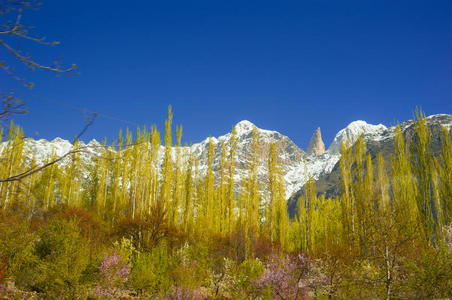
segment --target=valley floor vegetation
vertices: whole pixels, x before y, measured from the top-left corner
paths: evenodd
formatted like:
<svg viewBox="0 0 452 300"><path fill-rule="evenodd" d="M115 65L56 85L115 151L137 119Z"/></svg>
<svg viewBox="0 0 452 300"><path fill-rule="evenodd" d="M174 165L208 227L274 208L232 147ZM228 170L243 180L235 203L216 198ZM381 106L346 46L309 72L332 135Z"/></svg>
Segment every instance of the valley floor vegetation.
<svg viewBox="0 0 452 300"><path fill-rule="evenodd" d="M162 146L159 133L154 125L151 130L139 129L134 135L128 131L111 144L101 145L101 155L93 155L91 163L82 163L80 156L87 148L74 141L74 151L59 163L51 164L57 157L48 157L48 167L40 169L35 159L24 152L23 131L13 124L4 132L0 153L0 294L8 298L81 299L127 298L148 299L354 299L452 298L452 135L445 127L441 138L442 148L438 155L431 154L431 139L424 114L418 113L415 122L415 136L408 142L398 127L394 138L395 150L389 161L368 155L363 137L353 145L342 144L342 154L339 164L341 176L341 195L330 200L316 194L314 179L308 179L294 219L288 215L281 169L275 144L269 147L268 186L260 186L257 179L260 146L257 131L254 131L248 161L248 172L237 190L234 173L236 139L233 129L231 146L222 145L218 171L212 168L215 157L213 143L209 144L206 170L199 169L199 157L181 150L182 127L177 127L173 143L172 115L169 109Z"/></svg>

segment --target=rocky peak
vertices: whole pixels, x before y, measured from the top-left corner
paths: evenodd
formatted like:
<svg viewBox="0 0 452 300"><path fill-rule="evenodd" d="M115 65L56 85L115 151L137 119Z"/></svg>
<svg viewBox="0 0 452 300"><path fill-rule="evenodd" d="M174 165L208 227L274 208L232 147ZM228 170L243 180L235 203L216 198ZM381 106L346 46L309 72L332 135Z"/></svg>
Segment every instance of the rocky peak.
<svg viewBox="0 0 452 300"><path fill-rule="evenodd" d="M254 124L247 120L242 120L234 126L236 131L236 134L239 136L250 132L254 129L255 125Z"/></svg>
<svg viewBox="0 0 452 300"><path fill-rule="evenodd" d="M317 128L317 129L314 133L310 141L308 148L306 152L309 155L320 155L324 153L325 151L325 146L321 136L321 132L320 128Z"/></svg>
<svg viewBox="0 0 452 300"><path fill-rule="evenodd" d="M391 154L391 145L395 129L394 127L387 128L383 125L372 125L362 121L355 121L337 133L331 145L325 153L320 129L317 129L312 138L308 150L308 156L304 159L306 153L287 137L276 131L258 128L259 144L259 156L258 179L261 186L268 184L268 160L270 143L275 143L278 157L285 185L286 198L298 199L299 193L309 176L317 180L324 180L324 191L341 185L337 180L339 177L337 164L340 158L340 147L342 142L354 143L361 134L365 138L369 151L387 153ZM254 124L245 120L235 124L237 135L237 147L235 155L235 191L239 192L240 187L247 176L249 167L250 149ZM58 138L51 141L26 138L24 146L24 151L30 163L33 159L39 166L55 155L59 157L73 149L72 142ZM439 149L441 142L442 126L452 131L452 115L443 114L428 117L426 121L431 131L433 149ZM199 159L199 174L205 174L207 167L207 158L209 139L187 147L182 147L182 152L187 159L190 153ZM218 172L221 159L221 141L225 146L225 150L229 154L231 142L231 132L217 138L211 137L214 146L215 158L213 168L214 172ZM80 154L80 160L86 164L92 164L95 157L102 157L103 149L99 143L93 140L87 144L88 148ZM406 137L413 135L413 120L399 124ZM72 161L70 156L58 164L64 168ZM163 146L160 147L158 162L162 164L164 153ZM3 141L0 145L0 152L7 143ZM88 178L88 172L83 177ZM110 151L117 151L112 147ZM175 157L175 148L172 156Z"/></svg>
<svg viewBox="0 0 452 300"><path fill-rule="evenodd" d="M339 131L336 135L332 143L329 147L327 152L340 155L340 151L342 142L352 145L354 144L360 135L372 137L377 137L382 135L387 129L387 127L381 124L373 125L361 120L359 120L350 123L347 127Z"/></svg>

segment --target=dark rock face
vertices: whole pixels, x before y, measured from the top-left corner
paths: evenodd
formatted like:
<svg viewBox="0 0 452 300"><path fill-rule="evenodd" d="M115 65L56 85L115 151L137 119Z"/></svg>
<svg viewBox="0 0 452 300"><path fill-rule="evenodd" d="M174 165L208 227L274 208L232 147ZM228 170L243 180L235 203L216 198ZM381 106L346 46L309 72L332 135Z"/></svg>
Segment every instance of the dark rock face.
<svg viewBox="0 0 452 300"><path fill-rule="evenodd" d="M389 163L391 154L394 154L394 142L393 138L395 133L396 126L391 126L376 137L364 136L368 153L370 153L374 163L378 153L381 153L386 162ZM452 115L442 114L428 117L426 121L430 132L432 152L436 155L441 151L442 128L445 127L450 131L452 127ZM320 196L322 194L329 198L339 196L341 192L339 161L334 167L330 173L323 176L316 181L317 192ZM400 124L400 127L407 143L412 147L416 143L415 138L414 121L410 120ZM298 198L304 194L304 190L303 188L288 199L288 209L291 216L293 216L296 212Z"/></svg>

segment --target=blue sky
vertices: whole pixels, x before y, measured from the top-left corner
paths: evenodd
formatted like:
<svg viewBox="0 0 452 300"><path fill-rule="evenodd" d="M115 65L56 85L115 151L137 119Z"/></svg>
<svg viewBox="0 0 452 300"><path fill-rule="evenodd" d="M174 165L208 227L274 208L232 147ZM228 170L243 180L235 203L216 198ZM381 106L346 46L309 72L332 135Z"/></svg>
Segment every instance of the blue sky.
<svg viewBox="0 0 452 300"><path fill-rule="evenodd" d="M381 0L313 1L106 1L69 1L43 0L41 10L24 14L22 22L36 26L31 32L62 43L52 48L22 42L17 44L43 63L61 57L64 64L78 64L77 75L58 76L40 71L27 71L18 67L17 71L36 84L33 94L91 110L142 125L156 124L162 130L168 104L173 105L175 123L184 125L184 142L198 142L210 135L217 136L228 132L235 123L246 118L261 128L277 130L305 149L316 127L321 127L325 143L329 145L337 131L356 119L389 125L412 118L415 106L421 106L427 114L452 113L452 1ZM83 113L27 96L30 113L16 119L30 136L37 132L41 138L51 139L57 136L70 139L83 128ZM85 135L84 140L115 137L120 128L129 124L99 117ZM25 95L14 81L2 77L3 84Z"/></svg>

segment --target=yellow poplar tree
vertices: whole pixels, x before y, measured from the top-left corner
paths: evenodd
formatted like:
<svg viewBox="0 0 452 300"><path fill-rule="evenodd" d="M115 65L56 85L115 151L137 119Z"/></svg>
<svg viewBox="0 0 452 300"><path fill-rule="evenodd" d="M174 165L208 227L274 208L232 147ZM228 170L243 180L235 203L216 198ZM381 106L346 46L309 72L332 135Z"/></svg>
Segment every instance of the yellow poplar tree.
<svg viewBox="0 0 452 300"><path fill-rule="evenodd" d="M214 185L215 182L213 170L213 165L215 156L214 149L214 145L211 137L209 137L208 149L207 158L207 169L205 183L205 188L206 186L205 193L205 214L207 225L208 230L214 228L216 222L216 217L214 214L216 210L215 188Z"/></svg>
<svg viewBox="0 0 452 300"><path fill-rule="evenodd" d="M168 106L168 116L165 122L164 149L164 153L162 171L162 183L160 191L160 197L159 201L163 201L163 205L167 210L172 196L171 194L173 181L173 170L172 147L172 120L173 118L171 106Z"/></svg>
<svg viewBox="0 0 452 300"><path fill-rule="evenodd" d="M182 134L182 125L176 127L176 136L175 157L176 155L175 164L175 168L173 193L172 218L172 223L175 225L180 223L180 218L179 213L183 195L183 182L182 184L183 179L182 156L181 142Z"/></svg>
<svg viewBox="0 0 452 300"><path fill-rule="evenodd" d="M259 140L258 131L255 125L252 132L252 137L250 147L249 163L248 170L248 174L246 180L246 195L244 213L246 215L245 224L245 230L247 235L248 251L249 249L249 244L252 240L256 238L259 231L260 222L259 207L259 200L260 200L258 179L259 147Z"/></svg>
<svg viewBox="0 0 452 300"><path fill-rule="evenodd" d="M235 154L237 146L237 140L236 131L234 127L231 132L230 144L229 157L229 177L228 186L227 209L227 215L228 223L227 227L229 233L232 233L233 228L235 224L235 220L236 216L235 214L236 210L236 202L234 188L235 163Z"/></svg>

